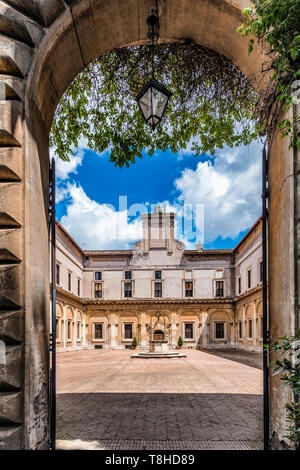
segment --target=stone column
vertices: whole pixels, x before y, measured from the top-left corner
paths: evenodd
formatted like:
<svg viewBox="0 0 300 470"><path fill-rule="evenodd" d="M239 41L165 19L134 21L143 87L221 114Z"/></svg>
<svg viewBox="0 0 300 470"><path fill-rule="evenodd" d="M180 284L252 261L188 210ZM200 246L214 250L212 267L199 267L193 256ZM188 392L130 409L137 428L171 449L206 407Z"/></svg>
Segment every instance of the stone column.
<svg viewBox="0 0 300 470"><path fill-rule="evenodd" d="M63 333L62 331L63 335L63 349L66 350L66 306L64 303L63 310Z"/></svg>
<svg viewBox="0 0 300 470"><path fill-rule="evenodd" d="M256 301L254 301L254 314L253 323L254 321L253 330L253 346L256 347L258 339L257 336L258 331L257 330L257 308Z"/></svg>
<svg viewBox="0 0 300 470"><path fill-rule="evenodd" d="M171 338L170 339L170 343L172 348L176 348L177 346L177 313L173 312L175 313L171 313L170 318L171 326L170 330L170 334Z"/></svg>
<svg viewBox="0 0 300 470"><path fill-rule="evenodd" d="M247 327L245 311L245 303L242 308L242 344L247 345Z"/></svg>
<svg viewBox="0 0 300 470"><path fill-rule="evenodd" d="M146 313L141 313L140 316L140 344L141 348L147 348L149 344L148 343L146 327L147 316Z"/></svg>
<svg viewBox="0 0 300 470"><path fill-rule="evenodd" d="M208 312L207 311L203 311L202 314L202 327L201 340L201 344L203 348L206 348L208 346L209 340L209 328L207 325L208 316Z"/></svg>
<svg viewBox="0 0 300 470"><path fill-rule="evenodd" d="M82 333L82 342L83 346L86 346L86 319L84 315L82 325L83 330Z"/></svg>
<svg viewBox="0 0 300 470"><path fill-rule="evenodd" d="M73 330L73 348L76 349L77 347L77 310L76 308L74 313Z"/></svg>
<svg viewBox="0 0 300 470"><path fill-rule="evenodd" d="M111 349L115 349L117 345L116 338L116 325L117 319L115 314L111 313L109 315L109 324L108 322L109 329L110 347Z"/></svg>

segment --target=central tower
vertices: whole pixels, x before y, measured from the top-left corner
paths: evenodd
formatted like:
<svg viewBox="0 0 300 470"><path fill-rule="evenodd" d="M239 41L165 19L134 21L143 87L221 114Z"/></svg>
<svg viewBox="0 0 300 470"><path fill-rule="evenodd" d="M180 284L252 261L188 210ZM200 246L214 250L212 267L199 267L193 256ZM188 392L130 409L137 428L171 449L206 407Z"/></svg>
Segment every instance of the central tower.
<svg viewBox="0 0 300 470"><path fill-rule="evenodd" d="M165 208L160 208L162 207L158 206L154 208L154 212L149 214L142 214L141 216L143 224L143 238L141 242L143 245L143 249L146 253L152 249L166 249L169 251L173 251L174 246L176 242L174 238L174 223L175 213L167 213Z"/></svg>

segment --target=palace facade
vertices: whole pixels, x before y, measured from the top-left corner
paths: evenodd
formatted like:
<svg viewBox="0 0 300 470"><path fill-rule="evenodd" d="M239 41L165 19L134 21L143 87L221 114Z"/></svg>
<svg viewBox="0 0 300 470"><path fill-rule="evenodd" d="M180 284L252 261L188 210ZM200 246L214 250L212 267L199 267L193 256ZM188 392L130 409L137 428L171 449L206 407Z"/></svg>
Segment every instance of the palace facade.
<svg viewBox="0 0 300 470"><path fill-rule="evenodd" d="M169 348L176 348L179 336L183 338L183 348L240 348L257 351L262 349L262 223L260 217L235 249L220 249L204 250L199 244L196 250L184 250L184 244L174 238L174 214L165 212L158 208L153 214L141 215L143 223L143 239L133 245L132 250L100 250L90 251L82 250L62 226L57 221L56 276L57 300L56 312L57 350L62 351L89 348L100 348L119 349L130 348L135 337L139 348L147 348L154 323L158 334L163 334L168 341Z"/></svg>

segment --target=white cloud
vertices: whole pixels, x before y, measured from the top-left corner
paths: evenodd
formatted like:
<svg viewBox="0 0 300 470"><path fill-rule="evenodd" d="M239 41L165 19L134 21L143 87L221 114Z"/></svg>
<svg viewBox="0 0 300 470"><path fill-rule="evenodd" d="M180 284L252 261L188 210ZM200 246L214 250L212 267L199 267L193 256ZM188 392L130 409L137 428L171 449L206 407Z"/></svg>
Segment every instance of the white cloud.
<svg viewBox="0 0 300 470"><path fill-rule="evenodd" d="M67 215L62 217L61 223L76 241L83 249L126 249L130 247L130 242L141 239L142 235L142 225L141 220L137 219L127 224L127 210L116 211L114 207L108 204L100 204L87 196L82 187L75 184L68 183L66 189L66 194L70 201L69 205L67 205Z"/></svg>
<svg viewBox="0 0 300 470"><path fill-rule="evenodd" d="M56 175L57 179L62 180L67 180L71 174L77 173L77 168L82 165L82 163L84 156L84 149L81 148L76 150L74 155L69 155L69 161L64 161L57 156L54 148L50 148L50 158L54 157L56 164Z"/></svg>
<svg viewBox="0 0 300 470"><path fill-rule="evenodd" d="M202 162L198 163L196 170L186 169L182 172L181 177L175 181L175 185L180 194L178 200L185 204L204 204L205 218L205 242L211 242L219 236L224 237L236 238L239 233L251 226L261 213L260 197L261 181L261 161L260 157L261 147L260 143L255 143L248 147L242 147L221 151L215 159L214 164L210 162Z"/></svg>
<svg viewBox="0 0 300 470"><path fill-rule="evenodd" d="M186 249L195 248L196 241L211 242L219 236L223 238L236 238L240 232L251 226L261 213L261 200L260 196L261 184L261 144L254 143L247 147L241 147L234 149L227 148L219 152L215 158L214 163L209 162L199 162L195 170L186 168L173 184L179 193L174 201L167 200L154 204L164 206L168 212L175 212L177 216L175 223L175 237L184 242ZM139 217L127 222L128 212L120 206L119 210L108 204L101 204L89 198L82 188L74 183L60 181L57 188L57 202L66 200L67 214L61 218L61 222L83 249L128 249L134 241L141 239L142 235L142 223ZM60 176L67 178L72 173L76 172L77 168L82 162L83 152L74 158L68 167L60 167ZM144 208L135 207L134 211L128 215L134 215L137 210L141 212L150 211L150 203L145 203ZM151 204L151 211L155 206Z"/></svg>

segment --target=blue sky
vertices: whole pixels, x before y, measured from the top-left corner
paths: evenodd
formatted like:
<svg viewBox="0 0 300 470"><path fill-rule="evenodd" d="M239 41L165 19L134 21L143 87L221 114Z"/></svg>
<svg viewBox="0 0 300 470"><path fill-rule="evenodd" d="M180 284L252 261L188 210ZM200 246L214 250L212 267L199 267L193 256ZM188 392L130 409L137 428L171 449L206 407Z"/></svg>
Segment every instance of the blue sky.
<svg viewBox="0 0 300 470"><path fill-rule="evenodd" d="M195 248L198 241L203 242L205 248L233 248L260 215L260 175L261 145L255 142L248 147L218 150L213 158L207 156L195 157L189 149L174 155L169 151L163 152L157 151L151 158L145 153L143 160L137 158L135 164L121 169L109 162L109 152L100 155L88 149L76 149L75 156L70 157L70 162L63 162L57 159L57 218L84 249L105 249L130 248L134 242L141 238L141 222L138 216L140 212L150 211L156 205L166 206L167 211L173 210L177 213L176 226L176 237L185 243L186 248ZM124 196L119 206L119 197ZM55 154L52 148L51 155Z"/></svg>

